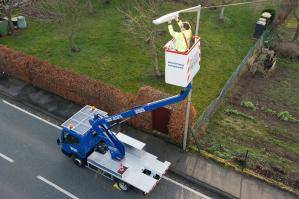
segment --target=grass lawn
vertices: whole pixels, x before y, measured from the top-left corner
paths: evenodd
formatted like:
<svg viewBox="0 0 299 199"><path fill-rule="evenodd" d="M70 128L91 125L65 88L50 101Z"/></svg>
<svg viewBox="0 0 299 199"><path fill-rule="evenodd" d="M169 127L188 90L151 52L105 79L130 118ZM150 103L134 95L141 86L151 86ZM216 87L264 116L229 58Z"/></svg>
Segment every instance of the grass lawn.
<svg viewBox="0 0 299 199"><path fill-rule="evenodd" d="M260 75L253 77L250 73L246 76L238 83L238 87L217 112L210 123L207 132L201 141L204 149L225 159L233 161L247 150L249 151L249 167L266 176L285 183L298 189L299 175L299 91L299 82L298 78L299 74L298 61L293 63L288 63L284 61L280 61L276 70L272 76L265 78ZM282 111L287 111L298 121L284 121L277 116ZM243 100L250 101L252 109L240 105ZM229 110L237 110L234 114L226 112ZM248 116L254 117L251 120Z"/></svg>
<svg viewBox="0 0 299 199"><path fill-rule="evenodd" d="M117 11L116 6L121 7L121 3L114 1L108 5L104 5L99 1L94 1L97 12L92 16L85 15L81 20L81 31L79 32L78 43L81 49L81 53L71 53L69 49L68 44L59 25L52 23L42 23L28 19L28 29L24 30L13 37L8 37L0 38L0 43L12 48L40 58L58 66L80 73L105 82L126 92L136 93L141 86L149 85L171 94L177 93L181 89L174 86L166 85L163 79L156 79L154 75L149 49L140 38L135 38L128 31L125 25L123 16ZM254 24L262 10L274 5L259 4L259 6L255 5L238 6L234 7L226 8L225 12L226 18L225 23L218 22L219 9L214 11L206 9L202 11L200 30L200 34L202 41L202 47L203 59L200 72L194 80L193 102L199 113L209 104L212 99L216 97L223 86L225 82L240 62L255 41L251 40L254 28ZM179 8L186 8L186 5L167 1L161 9L161 15ZM164 60L162 47L161 43L160 61L162 71L164 68ZM165 42L171 37L167 35L163 37ZM124 5L130 0L122 1ZM195 16L191 19L195 22ZM184 19L190 19L185 16ZM166 29L166 25L162 27Z"/></svg>

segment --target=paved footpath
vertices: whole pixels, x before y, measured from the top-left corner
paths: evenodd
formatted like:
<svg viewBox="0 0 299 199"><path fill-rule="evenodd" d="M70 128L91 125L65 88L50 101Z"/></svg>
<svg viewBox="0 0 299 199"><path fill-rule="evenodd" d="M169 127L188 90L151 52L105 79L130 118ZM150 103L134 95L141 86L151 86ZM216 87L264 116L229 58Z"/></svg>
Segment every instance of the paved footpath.
<svg viewBox="0 0 299 199"><path fill-rule="evenodd" d="M201 157L198 154L189 152L183 152L176 146L154 136L126 126L121 129L127 134L146 143L146 150L151 153L156 155L162 160L166 160L172 162L171 173L177 176L183 176L190 181L208 189L214 189L213 193L215 198L221 197L221 194L215 194L224 192L226 196L232 198L253 199L257 199L261 198L266 199L294 199L298 197L288 192L279 189L275 187L254 178L243 175L240 173L228 168L224 168L214 162ZM58 118L68 118L81 107L76 104L67 101L55 95L31 86L27 85L20 81L14 80L10 80L8 81L0 81L0 93L4 93L23 103L31 106L38 107L41 111L45 111ZM201 192L205 193L205 188L203 188ZM207 191L206 193L211 193L211 191Z"/></svg>

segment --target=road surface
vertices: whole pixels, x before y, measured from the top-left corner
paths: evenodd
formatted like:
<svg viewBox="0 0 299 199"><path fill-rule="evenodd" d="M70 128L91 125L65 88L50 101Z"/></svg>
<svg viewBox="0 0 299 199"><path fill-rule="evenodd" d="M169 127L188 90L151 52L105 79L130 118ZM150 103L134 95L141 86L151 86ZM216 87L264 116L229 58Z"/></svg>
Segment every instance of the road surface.
<svg viewBox="0 0 299 199"><path fill-rule="evenodd" d="M59 137L60 131L56 126L42 119L29 114L21 108L19 108L1 99L0 100L0 194L2 199L36 199L47 198L51 199L60 198L86 199L103 198L144 198L141 192L134 190L125 193L113 188L113 182L87 169L83 169L78 167L68 158L62 154L56 144L56 139ZM179 199L208 198L198 191L185 186L174 180L167 178L161 180L157 187L146 197L148 198Z"/></svg>

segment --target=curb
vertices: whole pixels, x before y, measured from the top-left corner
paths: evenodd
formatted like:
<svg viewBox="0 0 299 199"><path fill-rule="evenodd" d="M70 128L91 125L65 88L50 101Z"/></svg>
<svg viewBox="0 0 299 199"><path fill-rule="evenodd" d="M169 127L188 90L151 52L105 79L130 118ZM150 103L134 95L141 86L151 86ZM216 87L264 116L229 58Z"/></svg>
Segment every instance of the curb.
<svg viewBox="0 0 299 199"><path fill-rule="evenodd" d="M26 107L29 109L33 110L33 112L36 112L42 115L49 117L48 119L51 118L51 122L53 122L58 125L64 121L64 119L55 115L40 108L39 107L26 102L19 99L4 92L0 91L0 97L1 97L5 100L9 100L18 104L20 104Z"/></svg>
<svg viewBox="0 0 299 199"><path fill-rule="evenodd" d="M171 166L168 172L172 173L177 176L188 181L206 189L207 189L216 193L219 195L223 196L230 199L238 199L238 197L236 197L227 192L223 191L216 187L210 185L191 176L184 173L179 170L172 167Z"/></svg>

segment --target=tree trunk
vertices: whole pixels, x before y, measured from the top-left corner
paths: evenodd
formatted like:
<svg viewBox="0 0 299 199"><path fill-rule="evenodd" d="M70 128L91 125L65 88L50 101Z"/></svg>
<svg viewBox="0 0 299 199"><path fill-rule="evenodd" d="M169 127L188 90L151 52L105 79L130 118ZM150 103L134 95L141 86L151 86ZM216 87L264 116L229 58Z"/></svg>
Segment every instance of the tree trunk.
<svg viewBox="0 0 299 199"><path fill-rule="evenodd" d="M95 11L92 4L91 0L88 0L87 3L87 10L88 14L94 14L95 12Z"/></svg>
<svg viewBox="0 0 299 199"><path fill-rule="evenodd" d="M152 58L154 61L155 70L155 74L159 79L162 76L160 71L159 68L158 56L157 49L155 42L155 40L154 36L151 36L149 42L150 42L150 46L152 57Z"/></svg>
<svg viewBox="0 0 299 199"><path fill-rule="evenodd" d="M296 31L292 40L295 41L298 39L299 33L299 19L297 19L297 26Z"/></svg>
<svg viewBox="0 0 299 199"><path fill-rule="evenodd" d="M224 22L224 13L225 7L222 7L221 10L220 14L219 19L221 22Z"/></svg>
<svg viewBox="0 0 299 199"><path fill-rule="evenodd" d="M69 36L69 42L70 48L72 52L80 52L80 49L77 45L75 41L75 36L76 36L74 32L71 32Z"/></svg>

